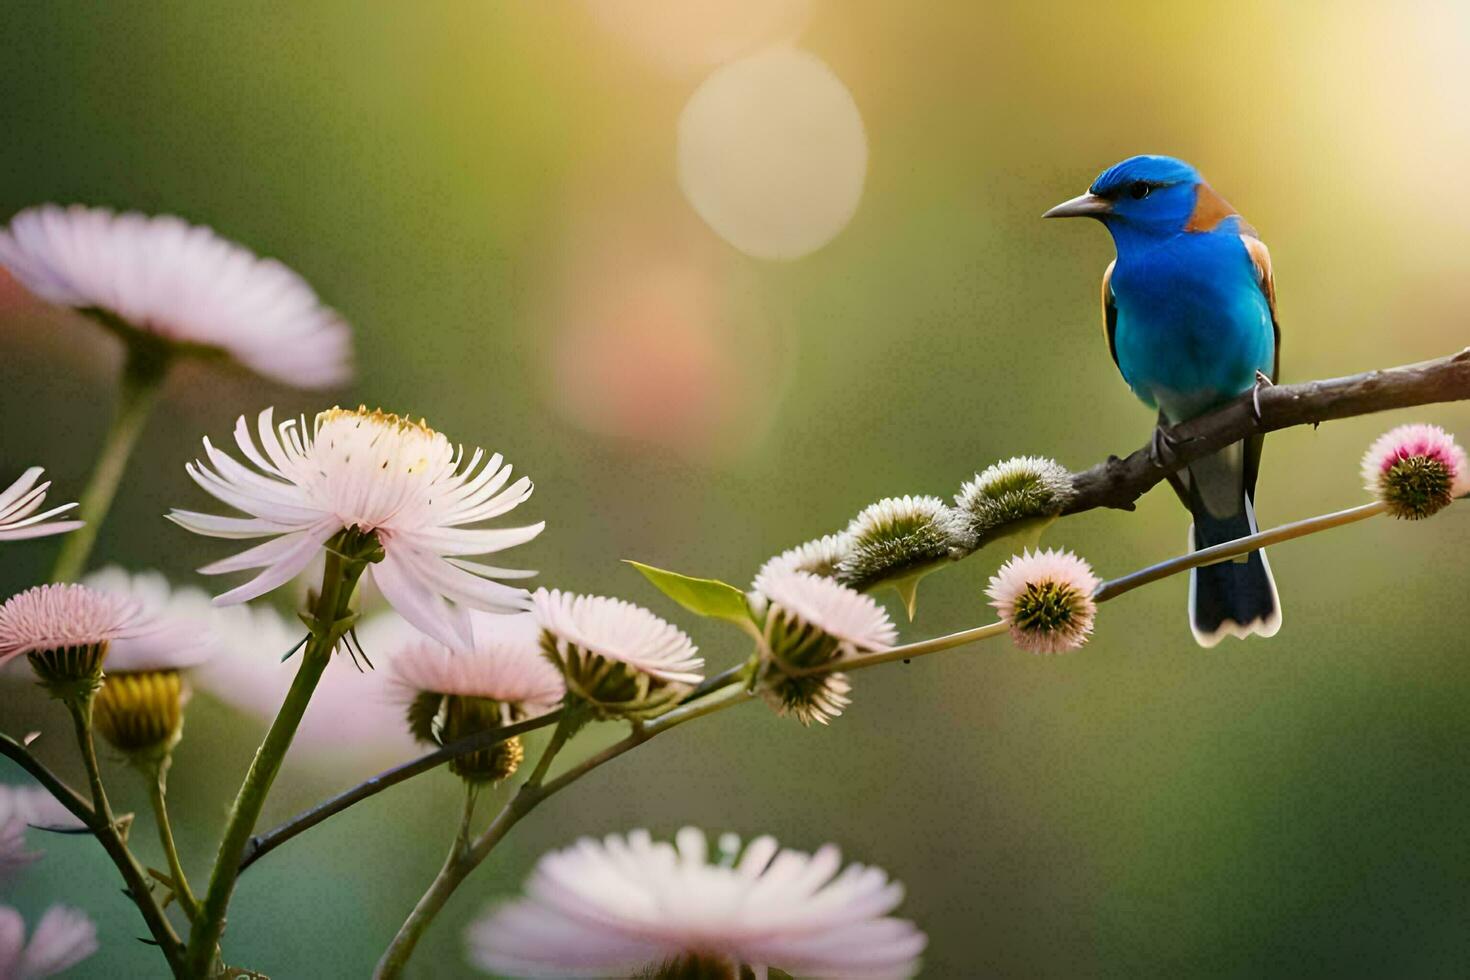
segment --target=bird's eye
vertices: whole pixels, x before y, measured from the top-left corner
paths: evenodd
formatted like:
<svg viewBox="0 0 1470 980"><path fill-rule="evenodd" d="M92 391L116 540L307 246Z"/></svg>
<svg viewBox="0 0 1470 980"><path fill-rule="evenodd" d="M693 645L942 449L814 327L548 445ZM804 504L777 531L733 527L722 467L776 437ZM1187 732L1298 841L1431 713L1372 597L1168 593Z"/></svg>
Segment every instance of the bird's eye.
<svg viewBox="0 0 1470 980"><path fill-rule="evenodd" d="M1149 194L1152 188L1149 184L1143 181L1135 181L1130 185L1129 192L1130 196L1137 201L1146 198Z"/></svg>

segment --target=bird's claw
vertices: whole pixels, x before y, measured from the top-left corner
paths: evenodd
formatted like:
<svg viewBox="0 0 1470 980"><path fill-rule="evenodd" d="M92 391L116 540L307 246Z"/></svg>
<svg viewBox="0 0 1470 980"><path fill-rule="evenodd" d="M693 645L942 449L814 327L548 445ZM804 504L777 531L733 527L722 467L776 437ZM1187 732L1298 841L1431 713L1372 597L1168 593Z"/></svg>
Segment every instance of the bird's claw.
<svg viewBox="0 0 1470 980"><path fill-rule="evenodd" d="M1161 424L1156 426L1150 443L1149 454L1152 461L1158 468L1168 470L1173 469L1175 457L1174 449L1175 441L1169 434L1165 425Z"/></svg>
<svg viewBox="0 0 1470 980"><path fill-rule="evenodd" d="M1263 388L1274 386L1274 382L1258 369L1255 376L1255 381L1252 391L1253 417L1258 426L1263 422L1263 415L1260 400L1260 395Z"/></svg>

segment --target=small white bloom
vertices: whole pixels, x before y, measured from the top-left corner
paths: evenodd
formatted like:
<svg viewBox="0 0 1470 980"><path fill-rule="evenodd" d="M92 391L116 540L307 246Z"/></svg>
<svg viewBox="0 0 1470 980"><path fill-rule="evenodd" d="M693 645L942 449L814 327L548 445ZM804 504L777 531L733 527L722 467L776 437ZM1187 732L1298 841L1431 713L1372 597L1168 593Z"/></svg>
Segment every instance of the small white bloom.
<svg viewBox="0 0 1470 980"><path fill-rule="evenodd" d="M584 596L541 588L533 596L534 611L540 626L560 644L571 644L588 653L623 663L637 671L671 683L698 684L702 679L703 658L697 656L697 648L682 631L643 608L623 600L599 596Z"/></svg>
<svg viewBox="0 0 1470 980"><path fill-rule="evenodd" d="M563 672L569 691L595 707L602 716L644 715L663 707L700 680L704 659L697 656L697 648L685 633L647 610L623 600L598 596L584 596L541 588L532 596L533 608L543 634L543 649Z"/></svg>
<svg viewBox="0 0 1470 980"><path fill-rule="evenodd" d="M75 205L67 208L49 204L22 210L0 234L0 261L25 288L45 301L81 309L99 309L132 328L175 343L220 350L261 375L298 387L321 388L344 382L350 374L350 331L339 315L323 306L305 280L277 261L262 258L204 228L167 215L154 217Z"/></svg>
<svg viewBox="0 0 1470 980"><path fill-rule="evenodd" d="M106 664L108 673L175 670L197 666L213 657L221 642L215 630L218 618L207 593L195 587L173 588L162 574L152 571L130 573L115 565L87 574L82 584L101 592L132 600L151 627L142 635L117 639L110 643Z"/></svg>
<svg viewBox="0 0 1470 980"><path fill-rule="evenodd" d="M770 559L761 567L756 577L757 583L764 576L781 569L804 572L829 578L835 575L841 562L852 550L852 539L845 533L827 535L791 548Z"/></svg>
<svg viewBox="0 0 1470 980"><path fill-rule="evenodd" d="M36 485L44 470L40 467L30 467L7 489L0 491L0 541L14 541L65 533L80 527L84 522L73 520L47 522L51 518L76 508L76 503L68 503L39 514L35 513L44 503L46 491L51 485L49 481Z"/></svg>
<svg viewBox="0 0 1470 980"><path fill-rule="evenodd" d="M844 655L888 649L897 640L897 630L886 611L871 597L826 578L800 571L777 570L759 577L755 586L771 603L836 640Z"/></svg>
<svg viewBox="0 0 1470 980"><path fill-rule="evenodd" d="M1086 643L1093 631L1097 608L1093 595L1101 583L1086 561L1069 551L1050 549L1043 551L1026 551L1009 559L990 580L987 593L1001 618L1010 626L1010 633L1017 646L1030 652L1052 654L1078 649Z"/></svg>
<svg viewBox="0 0 1470 980"><path fill-rule="evenodd" d="M529 541L542 531L544 522L522 527L489 529L466 527L504 515L530 496L533 484L525 476L508 485L512 469L498 453L488 458L477 448L466 463L463 450L424 424L364 407L354 411L337 408L318 414L309 433L304 419L273 425L271 408L259 413L258 448L242 415L233 434L240 451L256 469L248 468L204 439L207 461L187 465L188 474L207 492L250 516L242 518L175 510L168 517L195 534L234 539L268 537L272 540L199 570L206 575L262 568L253 580L216 598L219 605L248 600L281 586L303 570L333 536L349 528L375 534L384 554L367 572L393 608L422 631L451 646L469 644L470 632L466 606L496 612L522 611L527 607L527 593L494 580L535 574L469 562L464 556L489 554Z"/></svg>
<svg viewBox="0 0 1470 980"><path fill-rule="evenodd" d="M804 725L826 724L849 704L850 681L842 672L817 670L838 658L889 649L897 639L897 631L886 611L870 597L831 580L805 572L778 568L763 572L756 582L756 591L768 601L763 636L767 658L762 696L780 716L793 715Z"/></svg>
<svg viewBox="0 0 1470 980"><path fill-rule="evenodd" d="M541 653L539 624L533 614L500 615L476 612L471 614L473 642L468 648L451 649L426 638L407 644L392 656L389 679L405 703L424 693L484 698L514 708L519 717L530 717L551 711L561 700L566 690L562 675Z"/></svg>
<svg viewBox="0 0 1470 980"><path fill-rule="evenodd" d="M483 969L517 977L558 978L628 976L653 965L690 958L752 968L759 976L770 967L817 980L884 980L914 977L927 938L911 923L887 915L902 902L904 888L879 869L856 864L842 868L840 850L829 844L812 855L781 849L772 837L758 837L740 850L738 842L722 836L717 860L712 864L703 832L685 827L673 843L655 842L645 830L597 841L584 838L569 848L543 856L527 884L525 898L502 905L471 925L466 935L472 960Z"/></svg>
<svg viewBox="0 0 1470 980"><path fill-rule="evenodd" d="M26 942L24 920L15 908L0 906L0 978L7 980L40 980L63 972L95 953L98 947L95 926L87 916L79 911L54 904L44 914L32 933L29 943Z"/></svg>

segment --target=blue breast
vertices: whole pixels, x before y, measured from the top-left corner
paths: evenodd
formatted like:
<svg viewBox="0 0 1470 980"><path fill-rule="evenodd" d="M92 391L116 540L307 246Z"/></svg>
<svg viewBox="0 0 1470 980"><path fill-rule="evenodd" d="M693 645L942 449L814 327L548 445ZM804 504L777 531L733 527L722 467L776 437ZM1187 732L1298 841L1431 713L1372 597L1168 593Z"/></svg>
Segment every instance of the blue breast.
<svg viewBox="0 0 1470 980"><path fill-rule="evenodd" d="M1141 241L1118 238L1118 257L1111 283L1118 314L1114 342L1120 369L1135 394L1148 405L1160 407L1173 422L1188 418L1220 405L1252 387L1258 370L1269 375L1273 368L1275 340L1269 303L1257 283L1256 273L1232 220L1210 233L1182 233L1166 238Z"/></svg>

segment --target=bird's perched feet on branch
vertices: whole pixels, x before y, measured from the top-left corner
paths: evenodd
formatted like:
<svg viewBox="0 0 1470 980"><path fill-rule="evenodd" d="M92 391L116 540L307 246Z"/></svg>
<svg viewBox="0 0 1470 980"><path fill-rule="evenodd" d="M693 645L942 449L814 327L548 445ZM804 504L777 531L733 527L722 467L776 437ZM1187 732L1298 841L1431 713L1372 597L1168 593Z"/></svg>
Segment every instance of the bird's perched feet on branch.
<svg viewBox="0 0 1470 980"><path fill-rule="evenodd" d="M1257 370L1252 391L1253 417L1258 426L1264 421L1260 402L1260 395L1263 388L1274 387L1274 382L1261 371Z"/></svg>

